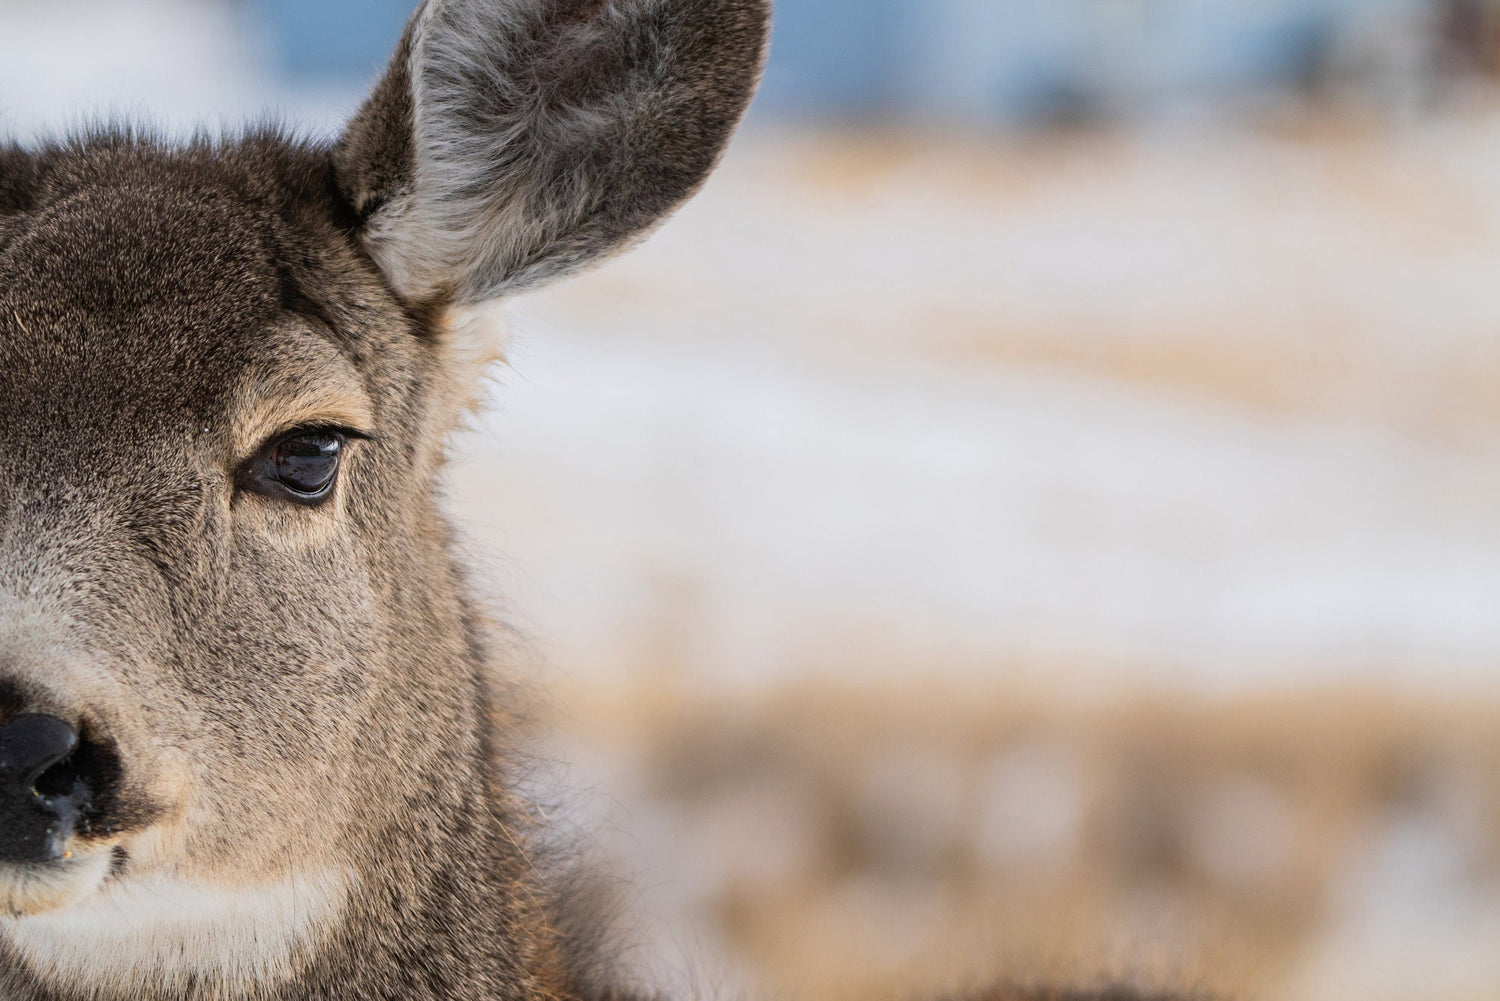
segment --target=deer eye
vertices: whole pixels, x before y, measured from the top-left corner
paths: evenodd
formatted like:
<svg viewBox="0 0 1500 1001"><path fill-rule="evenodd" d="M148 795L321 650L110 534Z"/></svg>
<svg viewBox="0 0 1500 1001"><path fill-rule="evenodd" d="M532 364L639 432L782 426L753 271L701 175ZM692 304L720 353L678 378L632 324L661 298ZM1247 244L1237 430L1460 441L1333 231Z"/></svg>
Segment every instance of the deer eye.
<svg viewBox="0 0 1500 1001"><path fill-rule="evenodd" d="M279 496L304 504L317 504L329 495L336 480L342 454L348 435L340 430L322 429L304 429L289 433L269 443L245 468L240 478L241 486L269 496Z"/></svg>

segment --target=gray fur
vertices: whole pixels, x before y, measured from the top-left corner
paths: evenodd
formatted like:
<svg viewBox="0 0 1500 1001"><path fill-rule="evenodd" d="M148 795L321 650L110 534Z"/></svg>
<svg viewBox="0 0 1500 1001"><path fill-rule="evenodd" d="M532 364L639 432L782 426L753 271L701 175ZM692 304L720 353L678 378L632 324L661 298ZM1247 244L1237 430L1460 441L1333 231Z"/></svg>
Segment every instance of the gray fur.
<svg viewBox="0 0 1500 1001"><path fill-rule="evenodd" d="M352 166L344 174L356 208L367 215L366 243L399 292L411 302L442 296L468 304L531 287L576 269L635 240L691 194L708 174L750 98L763 58L768 8L762 0L451 0L426 5L413 20L381 91L356 121L343 147L351 159L366 149L370 132L412 134L410 146L387 143L385 153Z"/></svg>

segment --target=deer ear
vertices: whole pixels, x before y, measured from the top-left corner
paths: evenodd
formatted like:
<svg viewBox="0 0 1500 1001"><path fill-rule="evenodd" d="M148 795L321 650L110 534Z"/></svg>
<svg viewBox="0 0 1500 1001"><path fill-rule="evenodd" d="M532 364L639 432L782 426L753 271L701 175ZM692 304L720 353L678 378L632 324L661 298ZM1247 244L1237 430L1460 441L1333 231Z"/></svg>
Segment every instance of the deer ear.
<svg viewBox="0 0 1500 1001"><path fill-rule="evenodd" d="M389 69L335 146L335 168L343 193L362 220L361 239L396 291L409 301L472 304L539 285L624 246L659 221L693 192L712 169L750 100L762 66L769 21L769 0L428 0L412 18Z"/></svg>

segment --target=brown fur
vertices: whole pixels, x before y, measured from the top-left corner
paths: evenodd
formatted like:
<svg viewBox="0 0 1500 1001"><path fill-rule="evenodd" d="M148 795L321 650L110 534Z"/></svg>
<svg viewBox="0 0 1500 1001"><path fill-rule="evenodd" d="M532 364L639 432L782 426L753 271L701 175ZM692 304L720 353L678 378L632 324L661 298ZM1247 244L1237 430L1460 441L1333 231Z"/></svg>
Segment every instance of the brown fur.
<svg viewBox="0 0 1500 1001"><path fill-rule="evenodd" d="M497 711L477 617L434 494L447 436L469 394L465 359L485 353L449 307L484 301L572 270L635 239L702 183L743 111L760 68L768 11L762 0L435 0L414 20L389 72L338 144L302 144L268 129L233 139L173 144L118 128L32 149L0 147L0 723L24 712L52 712L81 730L97 758L101 797L67 860L33 870L0 864L0 993L16 1001L243 999L271 1001L462 1001L604 997L535 858L494 747ZM241 488L239 474L257 447L306 423L350 425L370 436L350 444L332 500L309 508ZM163 896L188 915L152 911Z"/></svg>
<svg viewBox="0 0 1500 1001"><path fill-rule="evenodd" d="M4 428L0 589L45 620L26 630L7 604L0 658L30 686L65 688L54 700L119 745L130 815L106 841L131 853L122 881L159 871L227 887L337 860L356 869L359 888L339 929L267 998L379 998L536 997L561 990L539 903L489 763L485 679L459 572L447 552L448 533L431 500L447 417L434 411L450 375L432 337L394 302L349 237L324 153L263 134L233 145L170 150L138 139L109 135L38 153L33 208L0 246L0 428ZM262 409L293 385L314 386L335 371L371 400L377 438L352 448L334 504L305 511L231 489L240 412ZM0 962L0 995L22 998L80 997L51 989L13 956ZM134 838L163 829L169 847L138 853Z"/></svg>

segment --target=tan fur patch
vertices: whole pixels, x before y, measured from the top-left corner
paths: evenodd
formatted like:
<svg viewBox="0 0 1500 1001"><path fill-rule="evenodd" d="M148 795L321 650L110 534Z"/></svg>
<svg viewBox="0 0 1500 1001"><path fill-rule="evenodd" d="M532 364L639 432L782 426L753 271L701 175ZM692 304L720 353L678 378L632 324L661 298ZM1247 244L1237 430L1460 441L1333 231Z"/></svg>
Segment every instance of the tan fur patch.
<svg viewBox="0 0 1500 1001"><path fill-rule="evenodd" d="M374 408L353 365L335 349L320 339L308 337L295 340L296 351L308 357L297 360L299 364L276 367L265 372L253 372L238 388L231 426L231 453L234 464L245 460L275 435L304 425L342 425L365 431L374 430Z"/></svg>

